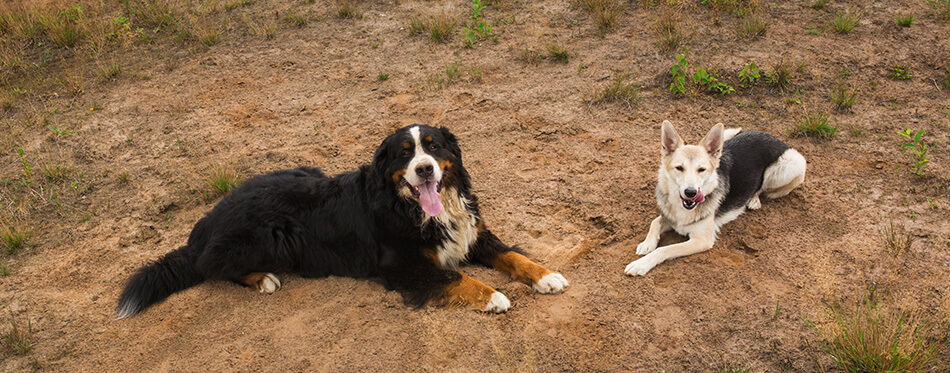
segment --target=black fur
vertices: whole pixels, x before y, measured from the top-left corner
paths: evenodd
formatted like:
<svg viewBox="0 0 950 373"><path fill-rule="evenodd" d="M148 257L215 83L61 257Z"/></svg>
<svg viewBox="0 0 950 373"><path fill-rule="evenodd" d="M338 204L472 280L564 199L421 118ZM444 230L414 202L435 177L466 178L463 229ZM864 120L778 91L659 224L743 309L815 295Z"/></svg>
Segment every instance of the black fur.
<svg viewBox="0 0 950 373"><path fill-rule="evenodd" d="M445 286L462 277L458 272L438 266L430 259L442 242L449 239L444 228L431 218L423 224L424 214L417 200L404 198L397 194L402 185L393 177L408 164L404 144L411 141L410 126L401 129L384 140L375 153L371 164L362 166L357 170L330 178L317 168L306 167L277 171L250 179L226 196L203 218L197 222L186 245L139 269L129 280L120 298L116 311L119 318L130 316L176 292L207 280L236 280L252 272L291 272L304 277L316 278L332 275L354 277L381 277L388 288L401 292L407 304L421 306L441 294ZM437 160L452 162L442 178L444 194L451 186L469 200L469 210L479 220L477 198L472 194L469 176L462 164L461 152L456 137L445 128L418 125L423 137L431 136L433 141L424 143L425 151ZM488 266L498 254L517 249L507 246L486 229L481 229L476 242L469 249L468 260Z"/></svg>
<svg viewBox="0 0 950 373"><path fill-rule="evenodd" d="M775 163L789 147L785 143L766 133L751 130L741 132L732 138L724 142L723 151L717 171L720 182L717 192L727 193L723 201L717 210L716 217L731 211L743 207L762 186L765 172L767 168Z"/></svg>

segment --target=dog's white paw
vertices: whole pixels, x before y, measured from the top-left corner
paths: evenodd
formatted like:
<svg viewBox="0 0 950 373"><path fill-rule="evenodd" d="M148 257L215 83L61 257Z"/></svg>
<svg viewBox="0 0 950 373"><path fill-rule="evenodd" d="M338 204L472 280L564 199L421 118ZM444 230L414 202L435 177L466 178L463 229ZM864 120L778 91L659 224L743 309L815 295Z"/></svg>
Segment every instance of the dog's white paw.
<svg viewBox="0 0 950 373"><path fill-rule="evenodd" d="M756 196L749 200L747 204L747 208L751 210L755 210L760 208L761 206L761 202L758 196Z"/></svg>
<svg viewBox="0 0 950 373"><path fill-rule="evenodd" d="M277 290L281 288L281 284L278 278L272 273L267 273L264 278L261 279L260 284L260 292L262 293L271 294Z"/></svg>
<svg viewBox="0 0 950 373"><path fill-rule="evenodd" d="M563 275L556 273L549 273L541 278L539 281L532 286L533 290L538 293L545 294L551 294L558 293L564 290L569 284Z"/></svg>
<svg viewBox="0 0 950 373"><path fill-rule="evenodd" d="M510 302L507 297L503 294L499 292L494 292L491 296L490 300L487 303L483 311L487 312L500 313L507 311L510 307Z"/></svg>
<svg viewBox="0 0 950 373"><path fill-rule="evenodd" d="M641 255L646 255L648 254L657 248L657 241L647 239L642 242L638 245L636 250L636 254Z"/></svg>
<svg viewBox="0 0 950 373"><path fill-rule="evenodd" d="M652 269L656 265L646 258L642 258L632 262L626 266L624 273L631 276L644 275Z"/></svg>

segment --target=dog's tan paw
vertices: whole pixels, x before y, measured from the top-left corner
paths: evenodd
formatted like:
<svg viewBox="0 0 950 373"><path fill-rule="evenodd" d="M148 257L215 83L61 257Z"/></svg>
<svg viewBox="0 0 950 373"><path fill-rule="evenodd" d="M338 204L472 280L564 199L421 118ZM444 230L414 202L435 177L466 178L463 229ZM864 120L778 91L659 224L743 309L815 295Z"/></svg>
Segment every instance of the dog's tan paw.
<svg viewBox="0 0 950 373"><path fill-rule="evenodd" d="M510 308L510 302L507 297L503 294L499 292L494 292L491 296L490 300L486 304L482 311L487 312L502 313L506 311Z"/></svg>
<svg viewBox="0 0 950 373"><path fill-rule="evenodd" d="M636 250L636 254L641 255L646 255L648 254L657 248L657 242L649 239L642 242L638 245Z"/></svg>
<svg viewBox="0 0 950 373"><path fill-rule="evenodd" d="M646 258L642 258L632 262L626 266L624 273L630 276L645 275L656 265Z"/></svg>
<svg viewBox="0 0 950 373"><path fill-rule="evenodd" d="M760 208L761 206L761 202L758 196L756 196L749 200L747 204L747 208L751 210L755 210Z"/></svg>
<svg viewBox="0 0 950 373"><path fill-rule="evenodd" d="M536 283L532 287L535 292L543 294L554 294L562 291L569 286L569 283L564 276L558 273L549 273L543 277Z"/></svg>
<svg viewBox="0 0 950 373"><path fill-rule="evenodd" d="M281 283L277 277L272 273L267 273L260 281L258 285L261 293L270 294L281 288Z"/></svg>

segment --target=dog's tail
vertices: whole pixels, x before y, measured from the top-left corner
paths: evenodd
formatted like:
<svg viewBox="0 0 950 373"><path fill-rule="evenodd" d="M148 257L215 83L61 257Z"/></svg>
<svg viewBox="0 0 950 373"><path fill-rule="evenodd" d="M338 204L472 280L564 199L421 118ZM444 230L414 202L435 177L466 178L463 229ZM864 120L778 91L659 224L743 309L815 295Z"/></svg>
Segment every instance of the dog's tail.
<svg viewBox="0 0 950 373"><path fill-rule="evenodd" d="M130 277L119 299L115 312L117 320L133 315L155 303L163 300L173 293L180 291L201 283L204 279L199 273L192 258L189 256L190 246L183 246L163 256L158 260L140 268Z"/></svg>
<svg viewBox="0 0 950 373"><path fill-rule="evenodd" d="M728 140L735 136L742 131L742 128L729 128L724 130L724 137L723 141Z"/></svg>

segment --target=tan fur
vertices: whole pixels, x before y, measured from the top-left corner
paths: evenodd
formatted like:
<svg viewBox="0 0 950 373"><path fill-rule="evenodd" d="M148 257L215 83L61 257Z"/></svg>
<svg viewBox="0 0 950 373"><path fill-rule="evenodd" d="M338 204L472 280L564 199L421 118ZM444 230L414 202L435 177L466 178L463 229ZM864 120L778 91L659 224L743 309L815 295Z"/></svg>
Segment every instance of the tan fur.
<svg viewBox="0 0 950 373"><path fill-rule="evenodd" d="M553 272L535 263L526 257L516 252L507 252L497 256L491 263L493 268L507 273L516 280L532 285L537 283L545 276Z"/></svg>
<svg viewBox="0 0 950 373"><path fill-rule="evenodd" d="M436 305L451 306L464 306L471 305L480 309L491 300L492 294L496 292L495 290L465 274L461 274L462 278L446 286L443 296L434 302Z"/></svg>

